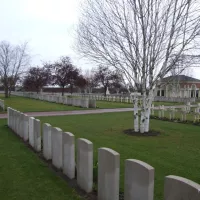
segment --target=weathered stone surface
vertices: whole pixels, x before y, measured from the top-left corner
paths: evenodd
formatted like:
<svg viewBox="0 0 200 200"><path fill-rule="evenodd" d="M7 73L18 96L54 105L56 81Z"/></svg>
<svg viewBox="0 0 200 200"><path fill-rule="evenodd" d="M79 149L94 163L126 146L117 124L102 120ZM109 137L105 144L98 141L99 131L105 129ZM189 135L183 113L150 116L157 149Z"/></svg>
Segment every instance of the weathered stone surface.
<svg viewBox="0 0 200 200"><path fill-rule="evenodd" d="M62 138L63 134L62 130L59 128L52 128L52 133L51 137L52 141L52 163L56 168L61 169L62 169L63 165L63 152L62 150L63 146L63 142Z"/></svg>
<svg viewBox="0 0 200 200"><path fill-rule="evenodd" d="M24 141L28 141L29 137L29 118L25 113L23 116L24 120L23 118L24 122L23 127L23 137Z"/></svg>
<svg viewBox="0 0 200 200"><path fill-rule="evenodd" d="M94 100L90 99L89 102L89 108L96 108L96 100Z"/></svg>
<svg viewBox="0 0 200 200"><path fill-rule="evenodd" d="M44 124L43 125L43 135L42 133L43 137L43 155L46 160L48 160L52 159L52 147L51 132L52 128L50 124L46 123Z"/></svg>
<svg viewBox="0 0 200 200"><path fill-rule="evenodd" d="M9 128L10 126L10 120L11 116L9 115L11 115L10 111L10 107L7 107L7 124Z"/></svg>
<svg viewBox="0 0 200 200"><path fill-rule="evenodd" d="M93 143L88 140L82 138L77 140L77 182L81 189L82 189L88 193L92 191L93 181Z"/></svg>
<svg viewBox="0 0 200 200"><path fill-rule="evenodd" d="M41 152L41 125L40 120L36 119L34 121L34 149L39 152L40 150Z"/></svg>
<svg viewBox="0 0 200 200"><path fill-rule="evenodd" d="M29 143L33 148L34 146L34 122L35 118L33 117L29 117Z"/></svg>
<svg viewBox="0 0 200 200"><path fill-rule="evenodd" d="M24 132L23 128L24 126L24 114L23 113L19 113L19 135L22 139L23 138L23 134Z"/></svg>
<svg viewBox="0 0 200 200"><path fill-rule="evenodd" d="M75 178L75 151L74 136L73 134L68 132L64 132L63 135L63 173L65 174L71 179Z"/></svg>
<svg viewBox="0 0 200 200"><path fill-rule="evenodd" d="M154 168L146 163L145 163L141 161L132 159L129 159L125 161L125 182L124 191L124 200L141 199L149 200L153 200L154 192Z"/></svg>
<svg viewBox="0 0 200 200"><path fill-rule="evenodd" d="M169 176L165 177L165 183L164 196L164 200L200 200L200 185L192 181L182 177L174 176L170 175L172 176Z"/></svg>
<svg viewBox="0 0 200 200"><path fill-rule="evenodd" d="M81 107L85 108L89 108L89 99L81 99Z"/></svg>
<svg viewBox="0 0 200 200"><path fill-rule="evenodd" d="M67 105L72 105L72 98L67 98Z"/></svg>
<svg viewBox="0 0 200 200"><path fill-rule="evenodd" d="M118 200L119 198L119 179L120 161L120 154L115 151L111 149L107 148L99 148L98 151L98 200Z"/></svg>

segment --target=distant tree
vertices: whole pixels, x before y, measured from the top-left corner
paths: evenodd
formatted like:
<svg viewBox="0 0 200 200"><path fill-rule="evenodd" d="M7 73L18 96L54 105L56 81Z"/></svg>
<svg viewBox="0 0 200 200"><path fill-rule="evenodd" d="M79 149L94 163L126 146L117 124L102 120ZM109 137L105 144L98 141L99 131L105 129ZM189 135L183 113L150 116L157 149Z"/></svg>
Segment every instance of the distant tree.
<svg viewBox="0 0 200 200"><path fill-rule="evenodd" d="M97 81L95 80L94 69L90 70L86 70L85 73L84 78L85 76L86 82L86 87L89 93L92 93L93 88L97 87L98 85Z"/></svg>
<svg viewBox="0 0 200 200"><path fill-rule="evenodd" d="M29 69L28 73L25 77L23 82L23 86L25 90L36 90L38 94L42 88L43 87L49 84L51 80L51 72L47 69L44 67L33 67Z"/></svg>
<svg viewBox="0 0 200 200"><path fill-rule="evenodd" d="M113 71L108 68L110 67L100 65L99 66L96 70L94 76L94 80L101 86L103 86L104 90L104 94L106 97L106 92L109 87L112 87L113 84L117 82L118 82L119 78L119 75L115 72L117 71Z"/></svg>
<svg viewBox="0 0 200 200"><path fill-rule="evenodd" d="M70 90L71 94L73 91L73 87L75 84L75 82L79 75L79 71L72 63L70 58L66 56L62 57L57 61L54 63L50 64L46 63L44 66L51 71L52 75L52 84L60 86L62 89L62 97L64 94L64 89L66 86L70 86Z"/></svg>
<svg viewBox="0 0 200 200"><path fill-rule="evenodd" d="M28 43L26 42L23 43L15 46L6 41L2 41L1 43L0 41L0 72L1 80L4 88L5 98L9 97L11 90L16 84L20 77L20 76L28 66L30 62L30 56L28 50Z"/></svg>
<svg viewBox="0 0 200 200"><path fill-rule="evenodd" d="M81 92L82 91L84 90L84 92L87 85L87 80L86 79L83 75L79 75L76 80L75 83L75 87L76 85L79 89L80 87Z"/></svg>

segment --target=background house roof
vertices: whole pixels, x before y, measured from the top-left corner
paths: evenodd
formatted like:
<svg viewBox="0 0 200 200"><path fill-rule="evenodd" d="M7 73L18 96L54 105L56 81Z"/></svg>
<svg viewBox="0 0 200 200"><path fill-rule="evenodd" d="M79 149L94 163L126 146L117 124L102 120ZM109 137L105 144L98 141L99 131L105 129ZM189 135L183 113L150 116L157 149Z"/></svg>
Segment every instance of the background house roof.
<svg viewBox="0 0 200 200"><path fill-rule="evenodd" d="M185 75L178 75L174 76L169 76L165 78L162 79L161 82L171 82L169 81L175 80L183 82L200 82L200 80L195 78L190 77Z"/></svg>

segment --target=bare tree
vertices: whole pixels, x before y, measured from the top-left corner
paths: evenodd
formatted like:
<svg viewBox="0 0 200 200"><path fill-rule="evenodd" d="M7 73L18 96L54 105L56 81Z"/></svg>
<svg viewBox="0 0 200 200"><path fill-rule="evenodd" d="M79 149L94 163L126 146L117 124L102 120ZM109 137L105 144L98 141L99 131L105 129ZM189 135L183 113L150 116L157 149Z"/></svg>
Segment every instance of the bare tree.
<svg viewBox="0 0 200 200"><path fill-rule="evenodd" d="M29 65L30 60L30 56L28 53L28 43L26 42L15 46L6 41L2 41L0 44L0 74L2 83L4 87L5 94L5 98L9 96L11 92L11 89L15 86L17 81L18 81L20 76L28 65Z"/></svg>
<svg viewBox="0 0 200 200"><path fill-rule="evenodd" d="M181 55L186 54L198 47L198 42L200 30L200 6L198 0L108 0L86 0L82 6L83 10L77 30L77 49L81 54L98 63L113 66L123 74L127 82L138 92L142 94L141 118L138 121L138 113L137 109L134 110L134 128L136 132L140 131L142 133L149 131L149 125L150 109L153 98L153 91L158 81L164 77L177 63ZM136 108L137 100L136 97L134 103Z"/></svg>
<svg viewBox="0 0 200 200"><path fill-rule="evenodd" d="M51 83L52 79L51 71L48 68L44 67L40 67L36 66L38 67L31 67L24 78L23 83L23 88L26 90L30 91L34 91L35 90L38 94L42 88L47 85Z"/></svg>
<svg viewBox="0 0 200 200"><path fill-rule="evenodd" d="M110 67L99 65L99 67L95 70L94 79L96 83L98 83L99 86L103 86L104 92L104 96L106 96L106 92L108 88L113 86L113 83L119 82L118 80L120 79L118 75L118 73L115 73L117 72L110 69L108 68Z"/></svg>
<svg viewBox="0 0 200 200"><path fill-rule="evenodd" d="M93 70L86 70L84 76L86 80L86 86L89 93L92 93L93 89L93 88L97 87L98 84L97 83L95 79L95 69L91 69Z"/></svg>

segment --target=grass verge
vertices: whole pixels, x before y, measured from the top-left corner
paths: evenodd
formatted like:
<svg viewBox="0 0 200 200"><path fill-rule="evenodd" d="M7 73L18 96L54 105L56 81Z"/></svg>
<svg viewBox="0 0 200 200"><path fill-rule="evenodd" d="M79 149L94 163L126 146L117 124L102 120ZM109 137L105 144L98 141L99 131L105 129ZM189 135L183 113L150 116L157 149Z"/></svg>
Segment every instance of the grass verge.
<svg viewBox="0 0 200 200"><path fill-rule="evenodd" d="M124 160L132 158L141 160L151 165L155 168L155 200L163 199L164 183L164 177L168 175L176 175L184 177L200 183L200 174L199 176L200 160L199 158L200 154L200 128L197 126L167 122L158 120L151 120L151 129L161 132L161 135L154 137L137 137L126 135L122 132L125 130L133 127L133 119L132 112L128 112L126 113L111 113L94 115L74 116L43 117L40 117L41 121L45 123L49 123L53 126L59 127L66 131L72 132L77 138L86 138L93 142L94 146L94 163L96 166L97 160L97 151L99 147L108 147L120 153L121 166L120 171L120 190L123 191L124 183Z"/></svg>
<svg viewBox="0 0 200 200"><path fill-rule="evenodd" d="M6 125L6 120L0 120L0 149L1 147L0 156L0 187L0 199L3 200L53 200L80 200L82 199L73 189L68 186L68 184L49 169L47 164L38 158L38 155L33 152L21 141L19 139Z"/></svg>

